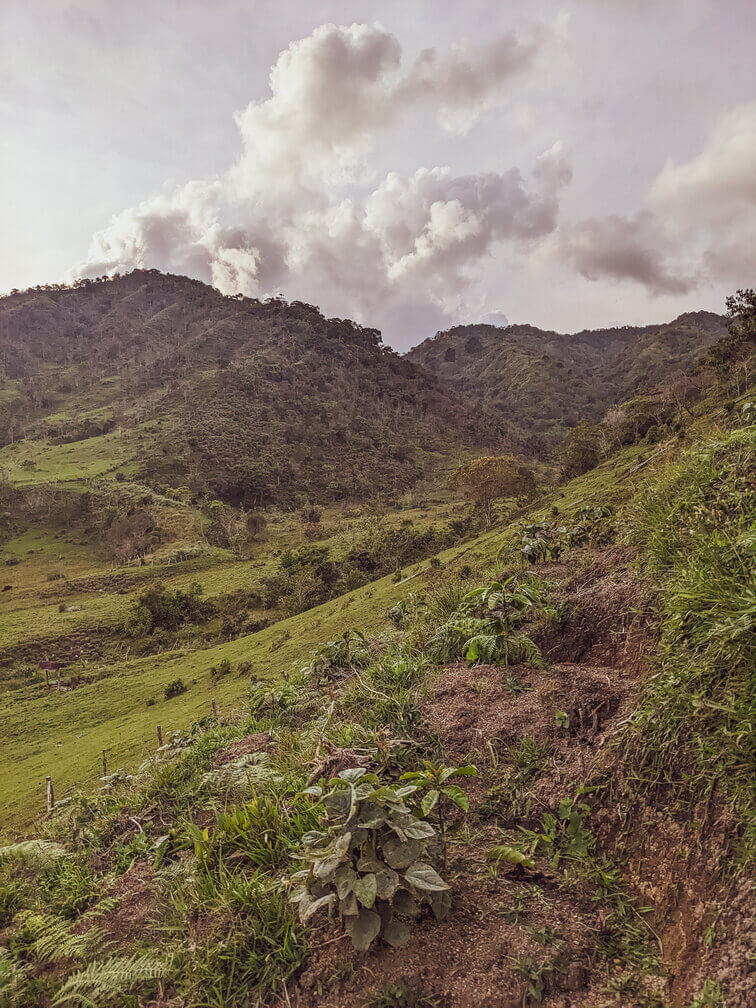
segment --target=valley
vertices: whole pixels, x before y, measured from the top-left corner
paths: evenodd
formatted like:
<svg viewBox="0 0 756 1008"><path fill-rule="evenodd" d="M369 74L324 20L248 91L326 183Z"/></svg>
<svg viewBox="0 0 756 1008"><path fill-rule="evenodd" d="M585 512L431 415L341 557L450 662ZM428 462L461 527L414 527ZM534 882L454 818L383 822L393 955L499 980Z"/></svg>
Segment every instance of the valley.
<svg viewBox="0 0 756 1008"><path fill-rule="evenodd" d="M401 356L383 346L378 333L296 302L227 297L196 281L139 269L125 276L17 292L0 300L0 769L4 846L0 847L0 1005L290 1006L550 1005L703 1008L746 1005L754 991L745 949L754 858L750 673L754 658L753 291L739 292L724 316L692 311L667 324L560 336L526 327L458 327ZM45 810L47 777L55 787L55 807Z"/></svg>

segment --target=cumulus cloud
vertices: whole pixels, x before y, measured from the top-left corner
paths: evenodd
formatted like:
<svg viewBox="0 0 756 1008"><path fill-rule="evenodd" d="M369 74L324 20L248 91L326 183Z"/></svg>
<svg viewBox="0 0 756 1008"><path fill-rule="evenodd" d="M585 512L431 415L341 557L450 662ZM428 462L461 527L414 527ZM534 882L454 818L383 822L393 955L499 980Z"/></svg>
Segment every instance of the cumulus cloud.
<svg viewBox="0 0 756 1008"><path fill-rule="evenodd" d="M612 215L565 225L551 246L558 256L590 280L608 278L638 282L653 294L683 294L712 278L724 280L735 286L748 283L756 272L756 150L756 101L731 109L721 116L698 155L678 164L669 161L651 183L639 212L631 216Z"/></svg>
<svg viewBox="0 0 756 1008"><path fill-rule="evenodd" d="M464 302L473 266L500 241L524 247L554 230L560 189L570 180L570 167L559 143L537 159L528 180L515 168L457 177L447 168L420 169L408 177L393 173L371 185L366 159L379 133L420 103L434 113L443 128L464 131L486 108L503 99L511 79L530 66L548 37L542 28L526 39L510 33L479 47L462 42L443 55L428 48L404 71L399 41L379 24L347 26L324 25L281 52L270 73L270 97L252 102L235 116L242 146L239 158L219 180L192 182L125 210L94 236L87 259L76 267L74 275L101 275L140 265L189 274L214 284L223 292L262 295L280 291L321 304L326 310L393 327L392 336L404 342L426 334L413 331L415 325L447 323Z"/></svg>

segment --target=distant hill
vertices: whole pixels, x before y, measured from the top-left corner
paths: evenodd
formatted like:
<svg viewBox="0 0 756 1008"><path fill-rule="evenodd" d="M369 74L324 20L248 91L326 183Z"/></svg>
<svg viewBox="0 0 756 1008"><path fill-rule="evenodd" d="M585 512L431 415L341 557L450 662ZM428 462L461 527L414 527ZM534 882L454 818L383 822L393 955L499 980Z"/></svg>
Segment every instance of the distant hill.
<svg viewBox="0 0 756 1008"><path fill-rule="evenodd" d="M39 431L69 442L109 431L115 425L138 438L136 475L144 481L181 482L208 488L230 502L243 504L290 503L303 497L324 500L402 490L420 476L429 457L496 441L495 430L436 378L382 344L379 332L345 320L327 318L306 303L226 297L201 282L139 269L128 276L14 293L0 300L0 363L7 377L0 395L0 441Z"/></svg>
<svg viewBox="0 0 756 1008"><path fill-rule="evenodd" d="M726 321L722 316L704 311L686 313L666 324L633 327L629 326L568 334L546 331L527 325L510 325L504 328L487 325L457 326L423 342L408 353L408 359L436 375L449 388L496 410L505 420L540 436L558 435L583 419L598 419L610 405L649 391L685 371L707 347L726 335Z"/></svg>

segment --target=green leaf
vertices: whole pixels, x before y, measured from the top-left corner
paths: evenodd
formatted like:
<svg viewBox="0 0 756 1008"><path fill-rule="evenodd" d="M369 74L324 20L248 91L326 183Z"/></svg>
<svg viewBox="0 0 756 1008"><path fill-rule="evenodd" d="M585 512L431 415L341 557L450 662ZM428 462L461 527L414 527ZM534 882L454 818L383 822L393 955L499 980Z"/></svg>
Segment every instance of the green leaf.
<svg viewBox="0 0 756 1008"><path fill-rule="evenodd" d="M355 948L359 951L366 951L379 933L381 925L381 919L376 912L362 908L357 915L348 919L345 926Z"/></svg>
<svg viewBox="0 0 756 1008"><path fill-rule="evenodd" d="M464 811L468 811L469 805L467 796L461 787L454 785L448 785L442 789L442 793L459 808Z"/></svg>
<svg viewBox="0 0 756 1008"><path fill-rule="evenodd" d="M375 874L371 873L355 881L352 886L352 890L359 901L364 907L368 908L372 907L375 902L377 891L377 880Z"/></svg>
<svg viewBox="0 0 756 1008"><path fill-rule="evenodd" d="M383 866L381 869L375 872L376 882L377 885L376 898L383 900L390 900L394 895L398 886L399 880L398 874L390 868Z"/></svg>
<svg viewBox="0 0 756 1008"><path fill-rule="evenodd" d="M404 946L409 942L411 934L410 930L407 925L393 917L384 928L383 937L388 944L395 948L399 948Z"/></svg>
<svg viewBox="0 0 756 1008"><path fill-rule="evenodd" d="M347 896L349 892L353 890L354 884L358 878L356 873L349 865L342 865L336 872L334 876L334 881L339 899L344 900Z"/></svg>
<svg viewBox="0 0 756 1008"><path fill-rule="evenodd" d="M438 921L444 921L448 916L451 909L451 891L431 892L428 897L432 911Z"/></svg>
<svg viewBox="0 0 756 1008"><path fill-rule="evenodd" d="M320 909L325 906L331 906L335 901L335 894L331 893L314 900L307 892L299 902L299 914L300 922L304 924Z"/></svg>
<svg viewBox="0 0 756 1008"><path fill-rule="evenodd" d="M439 793L437 789L432 789L425 794L421 802L421 810L423 815L426 816L430 813L435 806L439 798Z"/></svg>
<svg viewBox="0 0 756 1008"><path fill-rule="evenodd" d="M359 826L370 829L374 829L383 824L386 820L386 814L382 806L374 802L365 800L361 804L357 822Z"/></svg>
<svg viewBox="0 0 756 1008"><path fill-rule="evenodd" d="M406 824L402 824L402 828L409 839L416 840L426 840L435 836L436 832L431 824L422 820L416 819Z"/></svg>
<svg viewBox="0 0 756 1008"><path fill-rule="evenodd" d="M385 859L391 868L402 870L407 868L425 852L425 842L414 840L402 841L396 837L389 837L382 841L382 852Z"/></svg>
<svg viewBox="0 0 756 1008"><path fill-rule="evenodd" d="M324 856L314 862L313 871L317 878L326 881L332 876L341 864L348 850L351 839L351 833L347 832L340 837L324 852Z"/></svg>
<svg viewBox="0 0 756 1008"><path fill-rule="evenodd" d="M420 905L408 891L402 889L396 893L392 904L394 912L414 919L420 916L421 910Z"/></svg>
<svg viewBox="0 0 756 1008"><path fill-rule="evenodd" d="M356 783L361 778L365 776L367 772L366 768L359 767L355 768L350 768L339 772L338 777L350 783Z"/></svg>
<svg viewBox="0 0 756 1008"><path fill-rule="evenodd" d="M407 882L414 887L426 892L437 892L447 890L449 887L432 867L426 863L422 862L417 862L405 873L404 877Z"/></svg>
<svg viewBox="0 0 756 1008"><path fill-rule="evenodd" d="M353 803L353 789L350 787L332 791L323 798L323 803L328 819L342 819L347 820L351 814Z"/></svg>
<svg viewBox="0 0 756 1008"><path fill-rule="evenodd" d="M497 861L501 860L505 860L513 864L532 870L536 868L535 862L523 852L514 847L506 845L499 845L491 849L487 855L488 859Z"/></svg>

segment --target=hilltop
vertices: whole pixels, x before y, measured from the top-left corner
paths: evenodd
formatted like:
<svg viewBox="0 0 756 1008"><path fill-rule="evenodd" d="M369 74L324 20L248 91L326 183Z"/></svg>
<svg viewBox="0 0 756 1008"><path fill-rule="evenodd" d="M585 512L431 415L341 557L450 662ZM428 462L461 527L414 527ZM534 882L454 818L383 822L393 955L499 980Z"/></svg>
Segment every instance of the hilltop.
<svg viewBox="0 0 756 1008"><path fill-rule="evenodd" d="M649 392L689 371L702 352L727 334L725 318L707 311L687 312L669 323L637 327L628 326L563 334L526 325L509 325L503 328L489 325L457 326L427 339L409 352L407 358L438 377L446 387L489 407L518 428L521 437L553 446L566 431L581 421L599 420L609 406Z"/></svg>
<svg viewBox="0 0 756 1008"><path fill-rule="evenodd" d="M317 309L304 303L226 297L207 285L186 278L139 270L124 277L14 293L0 300L0 362L7 377L0 401L0 438L5 443L28 437L71 443L119 430L129 438L129 474L151 485L190 485L246 507L359 497L399 484L405 487L421 477L429 464L462 448L496 442L496 429L432 376L382 344L379 333L346 320L324 318Z"/></svg>

